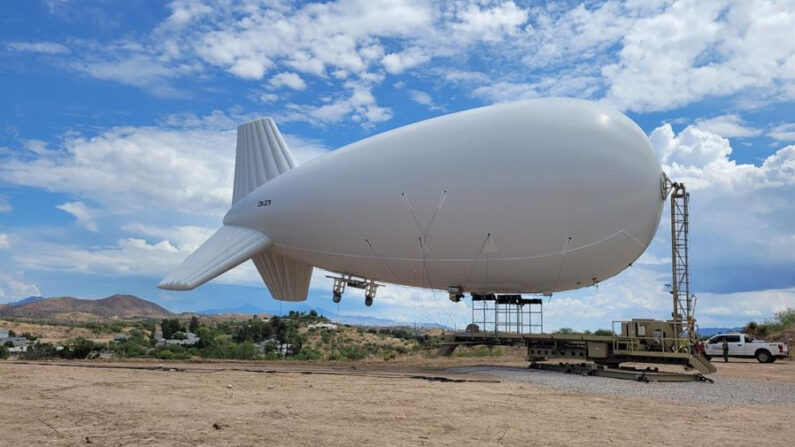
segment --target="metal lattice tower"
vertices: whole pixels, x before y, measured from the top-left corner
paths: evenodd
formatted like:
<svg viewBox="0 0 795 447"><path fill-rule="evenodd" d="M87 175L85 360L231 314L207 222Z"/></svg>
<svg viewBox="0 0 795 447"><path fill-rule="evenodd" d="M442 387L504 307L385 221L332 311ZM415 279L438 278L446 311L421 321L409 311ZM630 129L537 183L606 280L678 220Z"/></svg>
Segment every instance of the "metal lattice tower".
<svg viewBox="0 0 795 447"><path fill-rule="evenodd" d="M675 323L679 325L680 331L686 329L691 340L695 339L695 326L693 297L690 293L689 260L688 246L689 218L688 210L689 194L682 183L671 183L669 187L671 192L671 217L672 271L673 281L671 285L671 290L673 302L673 312L672 316Z"/></svg>

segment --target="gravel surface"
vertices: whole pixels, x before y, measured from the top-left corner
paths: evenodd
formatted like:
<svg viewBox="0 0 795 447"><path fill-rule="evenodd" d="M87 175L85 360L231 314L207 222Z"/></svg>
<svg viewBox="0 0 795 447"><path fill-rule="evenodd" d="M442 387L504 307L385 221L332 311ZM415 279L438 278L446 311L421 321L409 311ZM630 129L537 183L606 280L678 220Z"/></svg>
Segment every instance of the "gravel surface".
<svg viewBox="0 0 795 447"><path fill-rule="evenodd" d="M566 373L505 366L470 366L449 368L447 372L459 374L469 374L492 377L510 381L531 383L539 386L563 391L581 393L617 394L656 399L730 405L743 405L754 404L795 405L795 383L748 380L728 378L711 377L716 383L689 382L673 383L647 383L593 376L582 376Z"/></svg>

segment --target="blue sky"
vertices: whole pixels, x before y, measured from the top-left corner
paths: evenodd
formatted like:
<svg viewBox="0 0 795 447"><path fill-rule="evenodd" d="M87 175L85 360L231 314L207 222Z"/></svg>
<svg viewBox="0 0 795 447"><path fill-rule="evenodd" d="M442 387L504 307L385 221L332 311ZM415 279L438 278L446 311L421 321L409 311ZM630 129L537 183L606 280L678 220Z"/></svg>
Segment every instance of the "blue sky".
<svg viewBox="0 0 795 447"><path fill-rule="evenodd" d="M214 231L230 202L236 124L259 116L273 116L299 160L309 160L358 139L422 119L492 103L541 96L568 96L596 100L625 112L648 133L669 176L686 183L691 192L693 285L702 326L731 325L766 318L795 302L795 7L787 1L699 1L524 2L472 0L441 2L356 0L331 2L221 1L131 2L48 0L3 3L0 22L0 303L35 294L97 298L116 293L133 293L179 311L235 307L247 303L278 312L252 266L245 265L192 292L166 292L154 288L159 279ZM546 307L547 327L608 327L611 320L630 317L665 318L670 310L667 221L665 217L653 245L633 267L595 288L556 294ZM391 286L382 290L373 308L365 308L356 292L346 295L340 313L460 325L469 318L467 304L451 304L442 293ZM329 282L317 271L309 300L299 307L332 310Z"/></svg>

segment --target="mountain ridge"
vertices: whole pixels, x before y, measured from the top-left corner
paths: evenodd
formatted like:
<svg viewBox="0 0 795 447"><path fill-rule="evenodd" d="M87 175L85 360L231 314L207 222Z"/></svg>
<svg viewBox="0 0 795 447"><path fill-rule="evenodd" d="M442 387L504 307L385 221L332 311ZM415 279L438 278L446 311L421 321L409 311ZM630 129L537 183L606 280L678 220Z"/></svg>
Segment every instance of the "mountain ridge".
<svg viewBox="0 0 795 447"><path fill-rule="evenodd" d="M173 316L174 313L153 302L131 295L116 294L103 298L94 300L88 299L81 299L69 296L60 296L31 301L22 304L8 305L0 308L0 317L45 318L53 318L73 314L86 314L102 318L128 318L139 317L160 318Z"/></svg>

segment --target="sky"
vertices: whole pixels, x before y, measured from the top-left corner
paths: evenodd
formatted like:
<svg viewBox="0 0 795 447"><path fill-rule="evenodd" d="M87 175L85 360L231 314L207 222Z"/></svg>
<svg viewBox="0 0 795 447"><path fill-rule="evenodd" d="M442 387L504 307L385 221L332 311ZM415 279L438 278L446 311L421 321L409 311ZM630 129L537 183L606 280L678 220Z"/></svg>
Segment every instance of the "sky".
<svg viewBox="0 0 795 447"><path fill-rule="evenodd" d="M231 201L236 125L258 117L273 117L300 163L362 138L428 118L490 104L528 98L558 96L590 99L625 112L647 133L668 176L685 183L691 194L691 270L700 326L728 326L766 319L795 302L795 3L763 0L713 1L658 0L543 2L472 0L429 2L410 0L345 0L321 2L175 0L171 2L88 0L33 0L0 5L0 304L32 295L98 298L117 293L132 293L176 311L235 308L247 304L272 312L315 309L328 314L363 315L412 323L427 322L459 327L470 319L469 303L451 303L443 293L391 285L381 289L373 307L365 308L360 291L347 292L339 309L331 301L331 282L316 268L307 303L292 304L273 301L250 262L191 292L157 290L159 280L216 230ZM545 302L545 329L610 327L612 320L640 317L664 319L670 315L670 244L666 206L657 236L641 259L630 268L595 287L557 293Z"/></svg>

